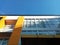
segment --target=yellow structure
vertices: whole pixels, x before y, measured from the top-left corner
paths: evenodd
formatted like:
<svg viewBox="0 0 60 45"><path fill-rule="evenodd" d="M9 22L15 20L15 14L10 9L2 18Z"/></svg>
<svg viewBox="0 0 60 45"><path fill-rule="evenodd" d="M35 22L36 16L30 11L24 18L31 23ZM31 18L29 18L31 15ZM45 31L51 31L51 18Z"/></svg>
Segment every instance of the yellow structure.
<svg viewBox="0 0 60 45"><path fill-rule="evenodd" d="M7 16L0 16L0 29L4 27L5 27L5 17Z"/></svg>
<svg viewBox="0 0 60 45"><path fill-rule="evenodd" d="M24 16L19 16L17 20L18 20L14 28L18 28L23 26L24 20Z"/></svg>
<svg viewBox="0 0 60 45"><path fill-rule="evenodd" d="M23 16L19 16L17 20L16 24L14 28L10 38L8 42L8 45L18 45L19 43L20 38L23 25L24 21L24 17Z"/></svg>

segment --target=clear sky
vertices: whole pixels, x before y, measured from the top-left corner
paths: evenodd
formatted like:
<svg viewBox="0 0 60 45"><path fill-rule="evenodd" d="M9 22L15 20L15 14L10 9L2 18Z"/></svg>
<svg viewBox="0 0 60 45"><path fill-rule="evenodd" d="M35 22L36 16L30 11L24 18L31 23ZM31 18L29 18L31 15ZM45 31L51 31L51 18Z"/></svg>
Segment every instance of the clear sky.
<svg viewBox="0 0 60 45"><path fill-rule="evenodd" d="M43 15L48 14L50 15L51 14L55 15L60 14L60 0L0 0L0 14L24 14L22 15L29 14L45 14Z"/></svg>

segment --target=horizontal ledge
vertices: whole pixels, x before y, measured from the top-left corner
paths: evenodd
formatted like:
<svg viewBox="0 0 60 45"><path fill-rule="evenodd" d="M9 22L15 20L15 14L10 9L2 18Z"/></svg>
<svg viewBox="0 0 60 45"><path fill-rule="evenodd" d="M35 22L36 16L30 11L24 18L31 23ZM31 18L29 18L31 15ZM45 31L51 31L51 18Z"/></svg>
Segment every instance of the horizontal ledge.
<svg viewBox="0 0 60 45"><path fill-rule="evenodd" d="M60 38L60 35L34 35L28 34L30 35L26 34L28 35L25 34L22 34L21 37L24 38ZM6 39L10 37L11 33L12 32L8 32L2 33L1 31L0 35L0 39Z"/></svg>
<svg viewBox="0 0 60 45"><path fill-rule="evenodd" d="M16 21L18 20L5 20L5 24L7 25L16 24Z"/></svg>

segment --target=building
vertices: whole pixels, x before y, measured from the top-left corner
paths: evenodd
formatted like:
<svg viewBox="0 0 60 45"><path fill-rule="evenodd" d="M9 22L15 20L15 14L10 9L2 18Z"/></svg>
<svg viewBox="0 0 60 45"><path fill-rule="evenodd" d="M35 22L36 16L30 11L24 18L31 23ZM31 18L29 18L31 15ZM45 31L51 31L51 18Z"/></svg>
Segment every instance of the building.
<svg viewBox="0 0 60 45"><path fill-rule="evenodd" d="M42 38L40 37L45 38L60 38L59 34L60 36L60 16L24 16L24 22L22 27L22 31L20 37L24 38ZM5 21L5 27L1 29L0 30L0 37L1 41L0 39L0 45L7 45L8 43L10 38L14 31L13 31L16 23L18 23L17 19L18 20L19 19L20 22L22 20L18 18L19 16L6 16ZM21 44L21 38L19 40L19 45ZM15 38L14 36L13 40ZM19 22L19 24L20 24L20 23ZM18 31L19 31L19 30L18 29Z"/></svg>

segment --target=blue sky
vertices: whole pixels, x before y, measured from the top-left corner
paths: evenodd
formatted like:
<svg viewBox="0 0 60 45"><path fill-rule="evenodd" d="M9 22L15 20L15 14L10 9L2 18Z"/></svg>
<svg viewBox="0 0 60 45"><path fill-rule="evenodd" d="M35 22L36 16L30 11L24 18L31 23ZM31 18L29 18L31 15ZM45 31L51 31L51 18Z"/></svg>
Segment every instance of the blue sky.
<svg viewBox="0 0 60 45"><path fill-rule="evenodd" d="M45 14L43 15L47 14L51 15L49 14L58 15L60 14L60 0L0 0L0 14L24 14L22 15L27 14Z"/></svg>

